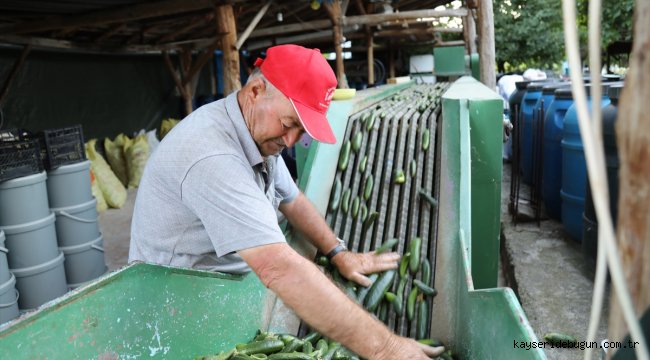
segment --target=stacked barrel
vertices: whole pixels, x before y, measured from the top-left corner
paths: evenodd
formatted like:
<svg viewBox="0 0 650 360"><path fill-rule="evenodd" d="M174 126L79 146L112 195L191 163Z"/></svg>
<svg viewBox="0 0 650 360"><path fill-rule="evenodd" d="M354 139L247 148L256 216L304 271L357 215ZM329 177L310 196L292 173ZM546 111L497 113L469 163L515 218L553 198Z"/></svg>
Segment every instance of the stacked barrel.
<svg viewBox="0 0 650 360"><path fill-rule="evenodd" d="M90 162L85 159L83 140L80 126L33 134L28 132L10 131L0 135L10 134L9 140L4 136L0 136L0 324L19 316L19 310L31 310L104 273L106 269L97 218L96 201L91 194Z"/></svg>

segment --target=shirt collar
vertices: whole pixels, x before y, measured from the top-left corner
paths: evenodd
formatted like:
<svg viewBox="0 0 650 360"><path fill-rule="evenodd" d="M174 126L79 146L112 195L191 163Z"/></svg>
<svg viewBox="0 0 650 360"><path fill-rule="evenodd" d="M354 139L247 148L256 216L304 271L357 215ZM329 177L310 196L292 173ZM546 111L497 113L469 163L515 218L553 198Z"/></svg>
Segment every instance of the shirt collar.
<svg viewBox="0 0 650 360"><path fill-rule="evenodd" d="M226 110L230 119L232 122L236 132L238 140L242 147L245 155L251 166L252 167L261 164L264 160L255 143L247 127L242 113L237 100L237 95L239 91L236 91L227 96L225 101L226 105Z"/></svg>

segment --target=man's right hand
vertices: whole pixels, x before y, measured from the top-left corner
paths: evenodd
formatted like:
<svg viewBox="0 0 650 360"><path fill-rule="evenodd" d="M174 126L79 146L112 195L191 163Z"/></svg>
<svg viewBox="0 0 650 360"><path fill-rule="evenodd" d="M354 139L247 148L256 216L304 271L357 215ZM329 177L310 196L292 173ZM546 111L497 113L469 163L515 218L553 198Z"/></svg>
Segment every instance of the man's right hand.
<svg viewBox="0 0 650 360"><path fill-rule="evenodd" d="M433 347L419 343L415 340L398 336L393 336L391 340L387 342L386 346L373 356L371 360L426 360L440 355L445 351L445 347Z"/></svg>

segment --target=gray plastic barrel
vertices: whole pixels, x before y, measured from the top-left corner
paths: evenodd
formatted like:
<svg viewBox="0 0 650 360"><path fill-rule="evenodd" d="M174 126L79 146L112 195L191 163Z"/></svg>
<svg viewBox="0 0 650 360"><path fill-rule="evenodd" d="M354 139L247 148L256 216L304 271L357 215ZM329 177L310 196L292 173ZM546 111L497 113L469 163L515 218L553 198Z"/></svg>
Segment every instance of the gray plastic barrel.
<svg viewBox="0 0 650 360"><path fill-rule="evenodd" d="M1 284L9 280L11 276L10 276L8 263L7 258L8 250L5 246L5 238L4 231L0 229L0 284Z"/></svg>
<svg viewBox="0 0 650 360"><path fill-rule="evenodd" d="M64 262L64 254L61 252L57 257L47 262L34 266L25 268L11 269L16 278L16 288L20 294L18 302L19 308L25 310L31 310L66 293L68 290L63 262Z"/></svg>
<svg viewBox="0 0 650 360"><path fill-rule="evenodd" d="M107 269L104 258L104 250L102 246L103 239L101 235L97 238L84 244L58 248L65 254L65 268L66 278L68 282L68 286L73 289L80 286L84 283L94 279L105 273Z"/></svg>
<svg viewBox="0 0 650 360"><path fill-rule="evenodd" d="M59 247L74 246L84 244L96 239L100 236L98 221L98 216L96 206L96 200L92 197L91 200L81 204L73 206L60 208L51 208L52 212L56 215L56 234Z"/></svg>
<svg viewBox="0 0 650 360"><path fill-rule="evenodd" d="M5 181L0 183L0 226L8 226L26 223L46 217L50 213L49 208L46 181L47 176L45 172Z"/></svg>
<svg viewBox="0 0 650 360"><path fill-rule="evenodd" d="M19 310L17 302L19 298L19 294L15 287L16 279L14 275L10 274L9 280L0 283L0 325L15 318L19 316Z"/></svg>
<svg viewBox="0 0 650 360"><path fill-rule="evenodd" d="M5 233L6 239L5 243L8 250L8 262L10 269L30 267L49 261L57 257L58 251L55 227L55 215L52 213L41 219L27 223L18 225L2 227Z"/></svg>
<svg viewBox="0 0 650 360"><path fill-rule="evenodd" d="M85 203L93 199L91 190L90 167L90 161L85 161L61 166L47 173L47 191L50 207L55 208L67 207Z"/></svg>

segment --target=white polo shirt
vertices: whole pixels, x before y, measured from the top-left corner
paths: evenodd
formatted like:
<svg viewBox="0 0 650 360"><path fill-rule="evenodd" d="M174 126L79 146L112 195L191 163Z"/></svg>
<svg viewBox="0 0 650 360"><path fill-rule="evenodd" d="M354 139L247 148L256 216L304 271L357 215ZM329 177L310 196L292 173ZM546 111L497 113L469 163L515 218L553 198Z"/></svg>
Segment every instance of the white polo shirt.
<svg viewBox="0 0 650 360"><path fill-rule="evenodd" d="M279 204L292 201L300 193L280 156L271 156L264 160L247 128L237 101L236 92L224 99L202 106L183 120L166 136L148 161L138 190L132 222L129 261L138 260L167 265L234 273L250 272L245 262L236 254L237 250L286 241L278 225L277 211ZM267 181L263 173L263 167L268 172Z"/></svg>

